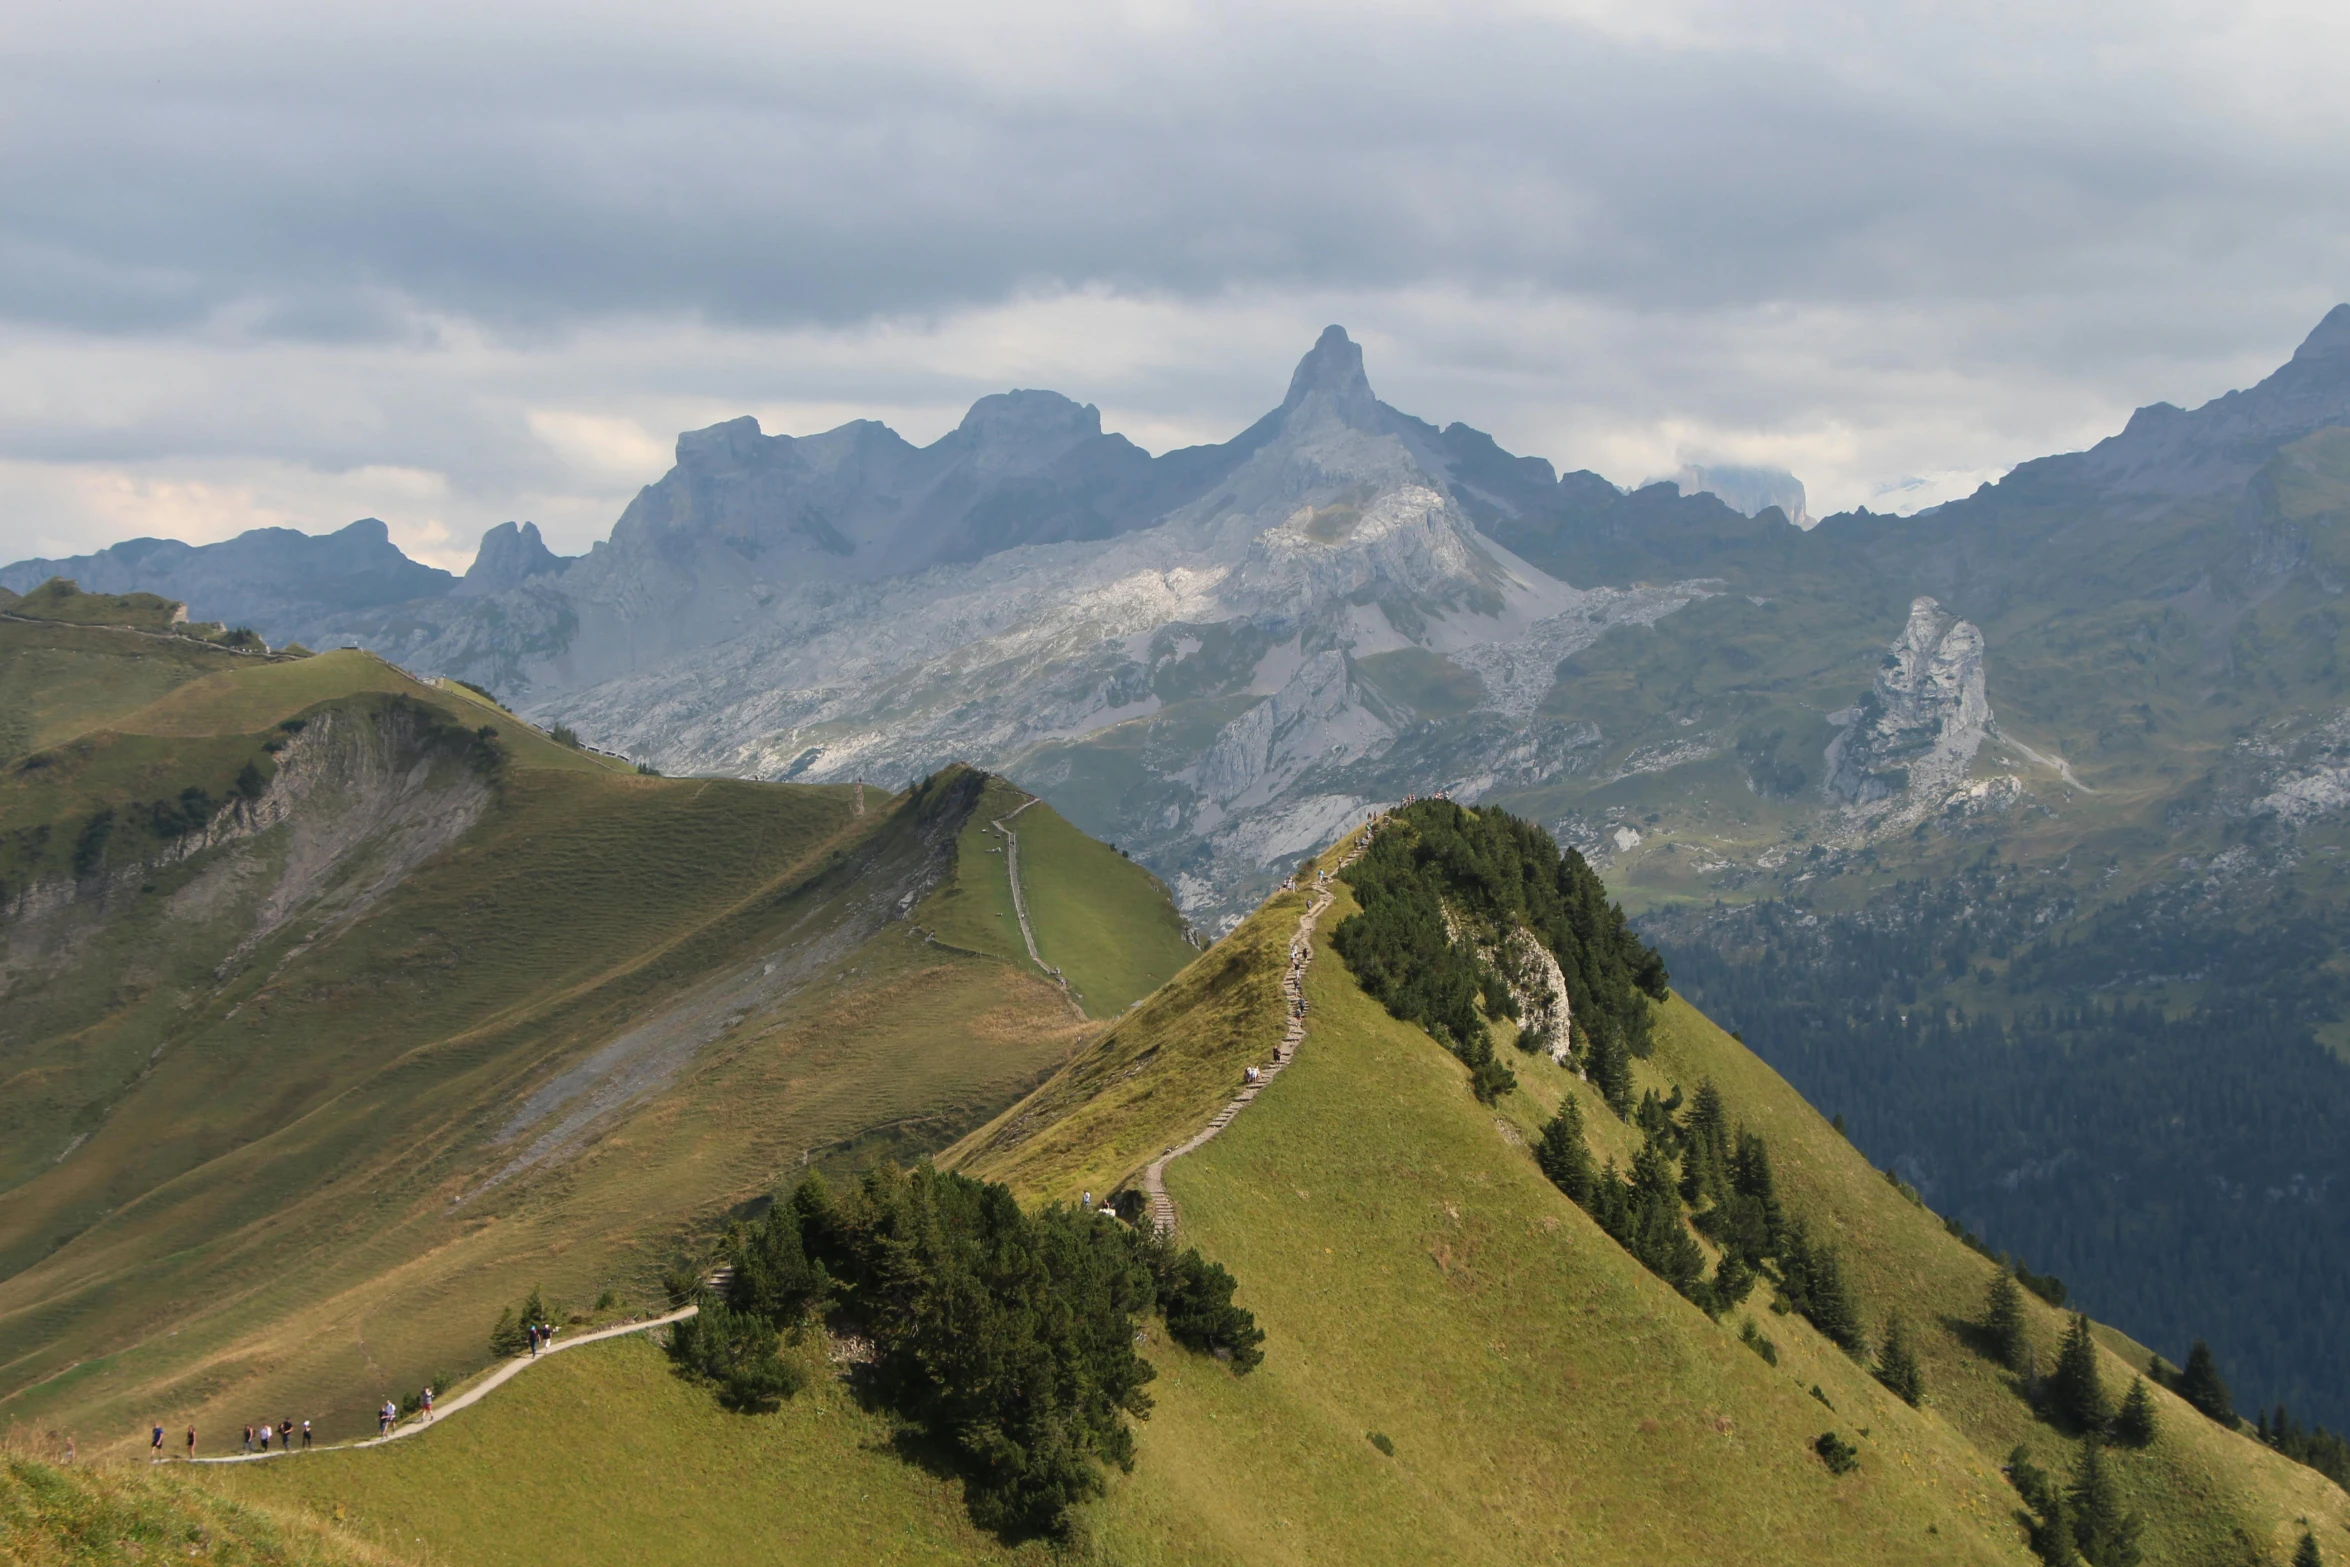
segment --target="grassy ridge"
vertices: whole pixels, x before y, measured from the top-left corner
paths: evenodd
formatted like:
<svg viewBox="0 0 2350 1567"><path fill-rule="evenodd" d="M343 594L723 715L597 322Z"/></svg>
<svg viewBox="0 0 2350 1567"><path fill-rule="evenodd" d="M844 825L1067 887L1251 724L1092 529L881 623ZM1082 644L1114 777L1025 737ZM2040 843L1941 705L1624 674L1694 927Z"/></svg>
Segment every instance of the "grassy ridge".
<svg viewBox="0 0 2350 1567"><path fill-rule="evenodd" d="M1109 1526L1138 1559L1264 1561L2016 1561L2024 1558L2000 1509L2000 1482L1976 1454L1883 1395L1852 1365L1819 1364L1841 1413L1820 1409L1785 1366L1775 1372L1631 1260L1543 1181L1521 1148L1467 1092L1465 1069L1439 1045L1368 1001L1325 947L1308 978L1315 1027L1297 1061L1223 1136L1168 1171L1186 1238L1232 1268L1268 1336L1266 1367L1239 1383L1194 1362L1162 1378L1161 1411L1144 1433L1144 1459ZM1809 1451L1820 1429L1869 1425L1863 1479L1836 1481ZM1374 1430L1393 1441L1392 1460L1367 1440Z"/></svg>
<svg viewBox="0 0 2350 1567"><path fill-rule="evenodd" d="M1290 936L1308 900L1303 891L1277 896L1117 1023L1032 1095L943 1154L939 1161L972 1176L1004 1182L1025 1199L1071 1200L1087 1188L1104 1194L1132 1180L1160 1151L1190 1135L1232 1097L1247 1065L1268 1063L1283 1026L1279 986Z"/></svg>
<svg viewBox="0 0 2350 1567"><path fill-rule="evenodd" d="M1041 801L1012 823L1019 836L1021 878L1030 918L1044 961L1064 971L1086 1012L1096 1018L1115 1018L1187 965L1198 953L1185 938L1185 924L1166 889L1150 872L1080 831Z"/></svg>
<svg viewBox="0 0 2350 1567"><path fill-rule="evenodd" d="M141 637L111 628L40 625L0 620L0 762L9 761L137 710L188 681L240 665L239 655L184 639Z"/></svg>
<svg viewBox="0 0 2350 1567"><path fill-rule="evenodd" d="M925 899L915 917L942 941L1025 965L1030 962L1012 901L1005 836L993 824L1002 819L1017 834L1022 890L1042 961L1067 975L1074 997L1091 1018L1115 1017L1170 978L1196 955L1166 888L1145 869L1076 829L1052 808L1001 779L991 779L956 842L955 874Z"/></svg>

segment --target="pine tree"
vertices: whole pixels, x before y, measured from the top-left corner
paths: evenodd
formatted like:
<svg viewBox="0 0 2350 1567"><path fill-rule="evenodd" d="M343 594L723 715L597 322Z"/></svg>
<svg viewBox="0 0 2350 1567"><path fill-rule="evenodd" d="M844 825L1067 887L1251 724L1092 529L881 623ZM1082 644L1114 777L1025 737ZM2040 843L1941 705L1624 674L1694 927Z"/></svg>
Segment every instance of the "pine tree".
<svg viewBox="0 0 2350 1567"><path fill-rule="evenodd" d="M1595 1174L1585 1138L1578 1099L1571 1093L1563 1097L1559 1111L1546 1126L1535 1151L1538 1164L1551 1182L1580 1206L1590 1207Z"/></svg>
<svg viewBox="0 0 2350 1567"><path fill-rule="evenodd" d="M2093 1567L2137 1567L2143 1557L2138 1542L2143 1523L2138 1516L2126 1510L2101 1442L2093 1437L2083 1443L2069 1497L2073 1514L2073 1534L2082 1557Z"/></svg>
<svg viewBox="0 0 2350 1567"><path fill-rule="evenodd" d="M1876 1375L1882 1384L1912 1406L1920 1406L1925 1392L1923 1372L1902 1317L1896 1312L1888 1321Z"/></svg>
<svg viewBox="0 0 2350 1567"><path fill-rule="evenodd" d="M511 1357L527 1349L527 1339L512 1307L503 1308L490 1334L489 1347L493 1357L502 1359Z"/></svg>
<svg viewBox="0 0 2350 1567"><path fill-rule="evenodd" d="M1996 1271L1987 1291L1985 1313L1981 1326L1983 1335L1999 1364L2013 1371L2023 1371L2028 1349L2028 1323L2020 1289L2012 1276L2003 1268Z"/></svg>
<svg viewBox="0 0 2350 1567"><path fill-rule="evenodd" d="M1782 1282L1789 1307L1800 1312L1833 1341L1854 1355L1865 1352L1865 1339L1858 1304L1843 1271L1840 1257L1832 1244L1811 1244L1801 1224L1790 1224L1781 1242Z"/></svg>
<svg viewBox="0 0 2350 1567"><path fill-rule="evenodd" d="M535 1285L521 1307L520 1314L522 1325L526 1328L534 1324L544 1324L547 1320L546 1309L543 1303L539 1287Z"/></svg>
<svg viewBox="0 0 2350 1567"><path fill-rule="evenodd" d="M2313 1532L2305 1530L2297 1547L2292 1562L2292 1567L2322 1567L2322 1556Z"/></svg>
<svg viewBox="0 0 2350 1567"><path fill-rule="evenodd" d="M2004 1470L2031 1515L2031 1548L2051 1567L2079 1567L2080 1558L2074 1536L2072 1508L2064 1492L2047 1473L2034 1464L2028 1450L2020 1444L2011 1451Z"/></svg>
<svg viewBox="0 0 2350 1567"><path fill-rule="evenodd" d="M2233 1426L2238 1419L2230 1392L2218 1370L2215 1359L2206 1342L2197 1339L2178 1381L2177 1392L2206 1416L2225 1425Z"/></svg>
<svg viewBox="0 0 2350 1567"><path fill-rule="evenodd" d="M2063 1417L2082 1432L2100 1433L2109 1415L2109 1405L2101 1377L2096 1347L2086 1315L2077 1313L2072 1316L2049 1386L2052 1401Z"/></svg>
<svg viewBox="0 0 2350 1567"><path fill-rule="evenodd" d="M1604 1018L1594 1027L1582 1023L1578 1012L1575 1027L1584 1029L1587 1041L1585 1052L1586 1077L1600 1092L1612 1111L1622 1118L1629 1118L1633 1105L1632 1093L1633 1085L1630 1051L1612 1026Z"/></svg>
<svg viewBox="0 0 2350 1567"><path fill-rule="evenodd" d="M2158 1431L2157 1409L2144 1377L2135 1377L2114 1421L2114 1434L2117 1440L2131 1447L2144 1448L2152 1443Z"/></svg>

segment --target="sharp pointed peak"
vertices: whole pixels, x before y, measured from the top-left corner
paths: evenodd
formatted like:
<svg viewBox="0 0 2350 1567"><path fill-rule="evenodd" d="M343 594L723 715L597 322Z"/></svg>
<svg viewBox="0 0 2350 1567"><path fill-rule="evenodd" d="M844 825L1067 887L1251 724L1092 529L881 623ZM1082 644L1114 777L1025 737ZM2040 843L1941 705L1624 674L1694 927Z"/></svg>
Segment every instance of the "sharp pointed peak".
<svg viewBox="0 0 2350 1567"><path fill-rule="evenodd" d="M1339 324L1328 325L1312 348L1298 364L1283 407L1294 408L1315 392L1325 392L1342 405L1367 405L1375 401L1364 371L1362 350Z"/></svg>

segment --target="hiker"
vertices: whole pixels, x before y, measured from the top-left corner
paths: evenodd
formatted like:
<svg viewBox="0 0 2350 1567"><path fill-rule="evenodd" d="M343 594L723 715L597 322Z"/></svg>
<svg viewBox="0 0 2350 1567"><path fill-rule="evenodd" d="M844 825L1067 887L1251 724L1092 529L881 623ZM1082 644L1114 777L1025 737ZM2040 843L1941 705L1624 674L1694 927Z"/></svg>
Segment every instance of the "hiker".
<svg viewBox="0 0 2350 1567"><path fill-rule="evenodd" d="M270 1449L273 1432L271 1426L265 1422L259 1429L259 1449L262 1454L266 1455Z"/></svg>
<svg viewBox="0 0 2350 1567"><path fill-rule="evenodd" d="M255 1450L254 1443L255 1433L253 1427L249 1424L244 1427L242 1452L251 1453Z"/></svg>
<svg viewBox="0 0 2350 1567"><path fill-rule="evenodd" d="M421 1393L421 1405L424 1418L428 1423L433 1417L433 1389L428 1385Z"/></svg>
<svg viewBox="0 0 2350 1567"><path fill-rule="evenodd" d="M379 1440L387 1434L389 1427L389 1417L390 1405L387 1403L379 1406L377 1413L379 1426Z"/></svg>
<svg viewBox="0 0 2350 1567"><path fill-rule="evenodd" d="M304 1419L301 1424L302 1447L305 1451L311 1448L313 1439L312 1426L310 1420Z"/></svg>
<svg viewBox="0 0 2350 1567"><path fill-rule="evenodd" d="M158 1462L162 1459L164 1440L164 1428L158 1423L152 1426L151 1437L151 1461Z"/></svg>
<svg viewBox="0 0 2350 1567"><path fill-rule="evenodd" d="M191 1427L186 1432L186 1457L188 1461L193 1461L195 1457L197 1436L195 1428Z"/></svg>
<svg viewBox="0 0 2350 1567"><path fill-rule="evenodd" d="M526 1335L529 1355L535 1359L539 1351L539 1330L536 1323L526 1325Z"/></svg>
<svg viewBox="0 0 2350 1567"><path fill-rule="evenodd" d="M1089 1211L1094 1207L1093 1193L1088 1189L1082 1195L1082 1207Z"/></svg>
<svg viewBox="0 0 2350 1567"><path fill-rule="evenodd" d="M293 1421L289 1418L280 1422L277 1427L281 1448L291 1451L293 1443Z"/></svg>

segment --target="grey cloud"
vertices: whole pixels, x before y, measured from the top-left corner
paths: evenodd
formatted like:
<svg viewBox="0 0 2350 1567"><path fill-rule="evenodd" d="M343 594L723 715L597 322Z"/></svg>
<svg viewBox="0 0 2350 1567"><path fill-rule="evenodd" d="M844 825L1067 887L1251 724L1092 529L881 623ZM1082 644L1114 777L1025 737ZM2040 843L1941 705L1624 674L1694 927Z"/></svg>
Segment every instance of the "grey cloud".
<svg viewBox="0 0 2350 1567"><path fill-rule="evenodd" d="M1018 89L945 63L759 37L646 36L598 25L555 37L443 19L414 33L275 32L267 14L170 62L92 65L6 83L28 135L0 142L0 176L12 193L0 256L0 310L89 330L143 330L262 300L258 331L329 337L397 330L383 296L524 329L619 312L687 312L734 323L836 322L961 308L1019 291L1090 283L1203 296L1238 286L1362 289L1427 283L1553 289L1653 310L1710 309L1767 299L1871 299L2075 289L2096 270L2175 271L2182 223L2234 263L2262 268L2264 215L2344 204L2341 162L2161 104L2158 81L2082 77L2014 104L1861 83L1804 54L1661 49L1533 21L1430 24L1372 12L1348 25L1276 21L1086 62L1101 80ZM2304 222L2303 247L2340 242L2339 217Z"/></svg>

